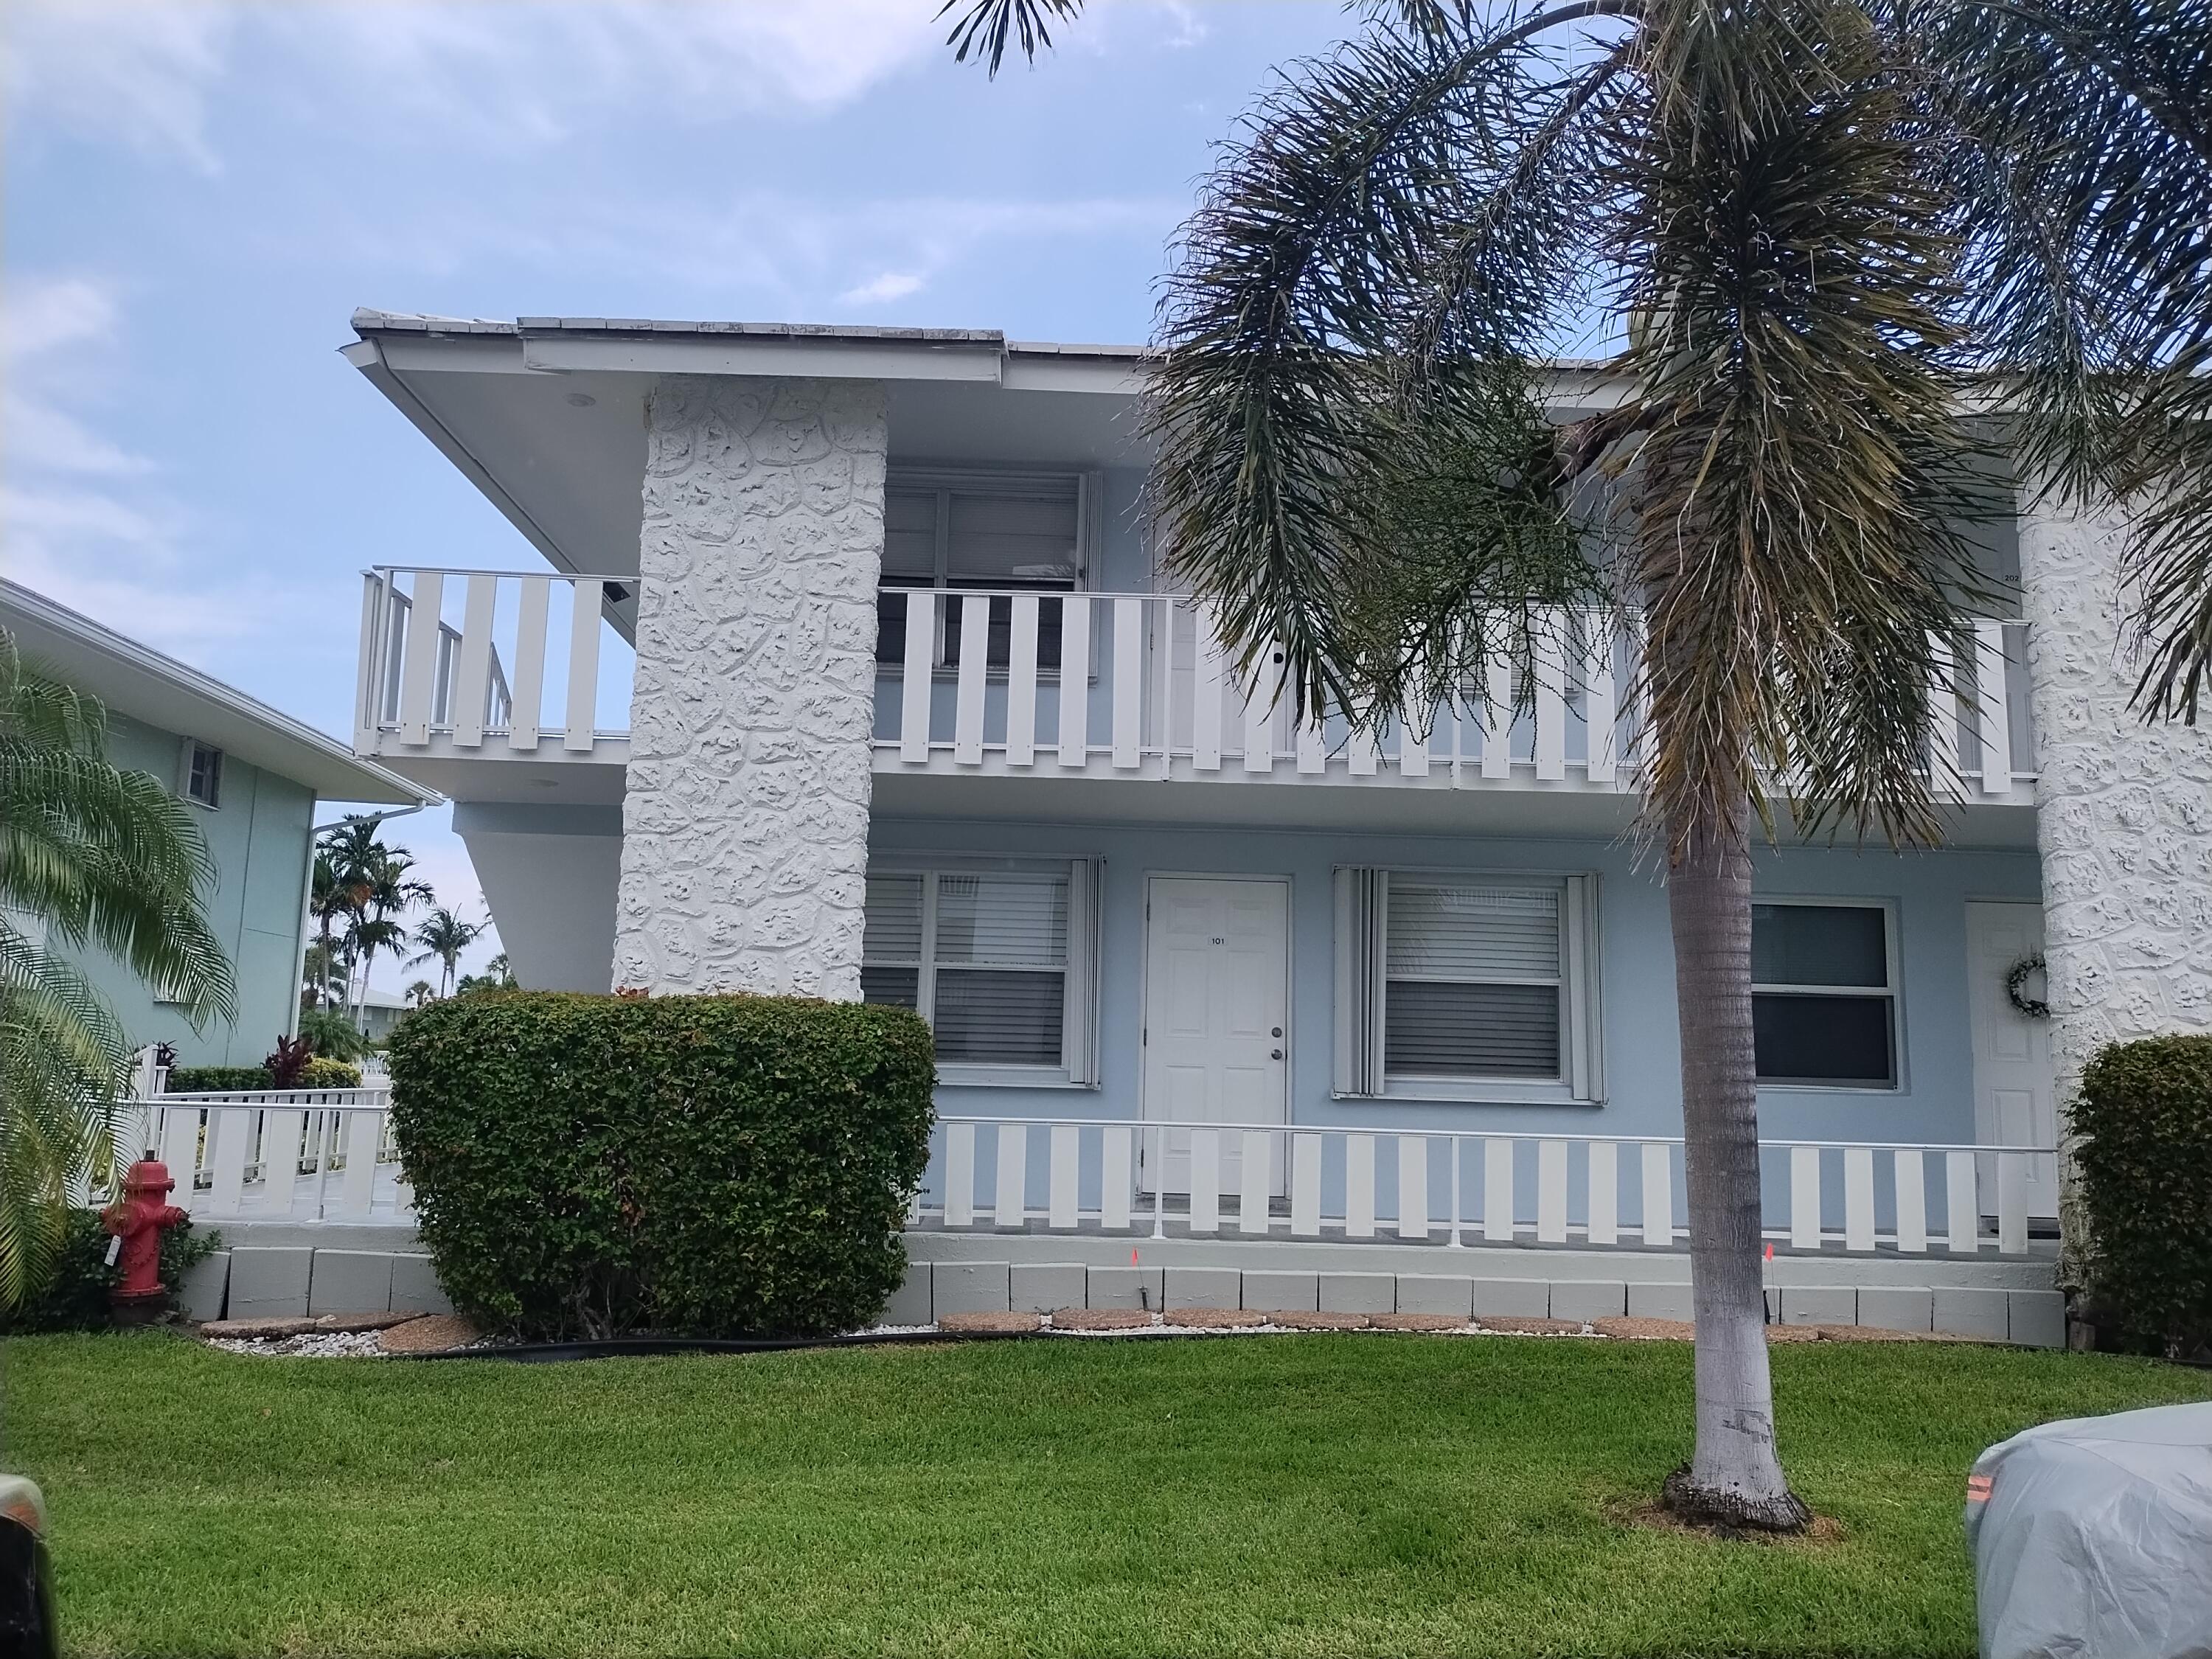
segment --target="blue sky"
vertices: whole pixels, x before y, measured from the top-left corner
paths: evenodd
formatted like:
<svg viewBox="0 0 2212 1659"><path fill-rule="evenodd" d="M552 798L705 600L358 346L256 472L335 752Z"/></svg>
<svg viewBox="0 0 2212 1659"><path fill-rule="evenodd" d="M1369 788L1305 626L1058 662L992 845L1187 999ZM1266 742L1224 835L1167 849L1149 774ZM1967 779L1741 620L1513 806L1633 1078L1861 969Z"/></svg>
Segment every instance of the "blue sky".
<svg viewBox="0 0 2212 1659"><path fill-rule="evenodd" d="M7 574L336 733L349 729L362 568L372 563L525 567L536 556L337 354L355 306L474 315L587 314L998 327L1019 338L1133 342L1147 334L1154 281L1211 150L1280 60L1323 48L1347 22L1337 6L1279 0L1104 0L1033 70L1013 66L994 83L951 62L928 0L663 0L659 3L16 3L7 7L3 477ZM394 827L449 902L482 912L465 853L438 811Z"/></svg>

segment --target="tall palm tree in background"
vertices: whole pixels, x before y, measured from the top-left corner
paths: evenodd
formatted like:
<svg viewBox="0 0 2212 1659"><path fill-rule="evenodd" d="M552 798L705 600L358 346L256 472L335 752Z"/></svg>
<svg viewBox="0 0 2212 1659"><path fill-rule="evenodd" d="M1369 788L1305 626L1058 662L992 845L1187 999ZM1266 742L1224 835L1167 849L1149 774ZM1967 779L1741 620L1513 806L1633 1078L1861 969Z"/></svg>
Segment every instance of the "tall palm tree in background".
<svg viewBox="0 0 2212 1659"><path fill-rule="evenodd" d="M1465 701L1496 653L1528 659L1528 605L1601 586L1641 631L1643 836L1666 876L1674 939L1696 1322L1696 1447L1667 1496L1690 1516L1780 1529L1806 1521L1777 1458L1764 1329L1749 954L1753 842L1825 829L1908 845L1940 837L1925 734L1956 711L1938 646L1987 595L1961 528L1987 510L1990 475L2047 501L2136 502L2118 585L2137 616L2145 715L2194 717L2212 657L2212 13L2205 0L1578 0L1502 13L1445 0L1367 4L1356 40L1279 75L1206 180L1163 299L1146 426L1158 447L1151 494L1175 569L1210 600L1248 668L1269 651L1301 707L1371 711ZM1031 53L1081 0L978 0L951 37L995 70L1011 40ZM1565 426L1548 419L1547 355L1593 334L1613 356L1613 406Z"/></svg>
<svg viewBox="0 0 2212 1659"><path fill-rule="evenodd" d="M413 942L422 947L422 953L409 958L406 966L414 967L435 959L441 969L438 995L449 994L462 953L488 930L485 924L470 922L448 908L439 905L414 930Z"/></svg>
<svg viewBox="0 0 2212 1659"><path fill-rule="evenodd" d="M351 919L356 908L357 889L340 878L340 863L331 838L349 826L342 824L328 833L314 854L308 911L317 924L318 939L308 953L311 965L306 977L306 988L313 995L315 1006L325 1006L344 993L351 965L344 960L338 932ZM319 950L320 972L313 964Z"/></svg>
<svg viewBox="0 0 2212 1659"><path fill-rule="evenodd" d="M215 870L188 809L150 775L116 769L104 756L105 711L97 701L23 668L11 635L0 629L0 1306L13 1305L46 1275L61 1241L69 1192L113 1163L114 1110L131 1066L131 1042L115 1016L66 954L90 946L114 955L164 998L179 1004L194 1024L235 1012L231 966L204 915L203 899Z"/></svg>
<svg viewBox="0 0 2212 1659"><path fill-rule="evenodd" d="M356 1024L366 1030L366 1001L373 962L380 950L398 955L409 941L404 917L415 905L433 902L435 894L428 883L409 876L414 862L404 848L380 848L358 872L358 905L346 939L349 949L360 963L355 995Z"/></svg>
<svg viewBox="0 0 2212 1659"><path fill-rule="evenodd" d="M410 1005L416 1008L421 1008L439 997L438 990L428 980L417 980L410 983L404 994Z"/></svg>
<svg viewBox="0 0 2212 1659"><path fill-rule="evenodd" d="M325 831L319 844L313 908L323 921L323 936L327 941L338 928L338 944L349 975L346 993L356 1029L366 1030L365 1003L372 961L380 951L401 951L408 941L403 917L415 904L432 902L435 895L428 884L407 875L414 863L406 848L389 847L380 839L378 815L351 815Z"/></svg>

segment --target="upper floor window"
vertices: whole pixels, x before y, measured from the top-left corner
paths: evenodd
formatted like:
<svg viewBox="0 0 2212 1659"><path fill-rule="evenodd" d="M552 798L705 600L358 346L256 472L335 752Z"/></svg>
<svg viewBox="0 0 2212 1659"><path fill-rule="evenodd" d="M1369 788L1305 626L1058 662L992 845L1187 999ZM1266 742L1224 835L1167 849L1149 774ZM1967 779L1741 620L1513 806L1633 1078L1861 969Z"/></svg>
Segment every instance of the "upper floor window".
<svg viewBox="0 0 2212 1659"><path fill-rule="evenodd" d="M867 878L861 976L864 1000L915 1008L933 1028L942 1082L1095 1081L1091 1049L1097 863L1083 860L1049 865L872 870Z"/></svg>
<svg viewBox="0 0 2212 1659"><path fill-rule="evenodd" d="M185 793L190 799L210 809L220 805L224 752L218 748L193 738L186 743Z"/></svg>
<svg viewBox="0 0 2212 1659"><path fill-rule="evenodd" d="M1899 1081L1893 939L1890 908L1881 902L1756 902L1753 908L1752 967L1756 1073L1759 1081L1854 1088L1894 1088Z"/></svg>
<svg viewBox="0 0 2212 1659"><path fill-rule="evenodd" d="M1339 1093L1595 1099L1599 1093L1593 876L1507 877L1348 870L1339 872Z"/></svg>
<svg viewBox="0 0 2212 1659"><path fill-rule="evenodd" d="M895 664L905 659L907 600L897 590L1071 592L1081 586L1085 547L1086 480L1079 476L893 472L885 489L882 586L878 601L878 660ZM988 664L1003 668L1010 659L1012 601L996 598L989 604ZM947 665L958 660L963 606L944 603L936 632L934 661ZM1046 605L1039 615L1038 662L1044 668L1059 665L1061 619L1058 605Z"/></svg>

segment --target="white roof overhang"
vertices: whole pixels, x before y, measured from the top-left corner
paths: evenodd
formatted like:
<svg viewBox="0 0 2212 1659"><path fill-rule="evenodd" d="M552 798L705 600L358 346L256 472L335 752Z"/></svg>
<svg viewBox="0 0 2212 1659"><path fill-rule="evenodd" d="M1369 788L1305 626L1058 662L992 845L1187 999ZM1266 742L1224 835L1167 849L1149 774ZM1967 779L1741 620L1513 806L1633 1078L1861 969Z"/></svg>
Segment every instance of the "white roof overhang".
<svg viewBox="0 0 2212 1659"><path fill-rule="evenodd" d="M13 635L25 664L98 698L109 709L159 729L198 738L245 762L312 788L320 799L412 805L437 800L437 793L357 757L344 744L253 697L12 581L0 579L0 623Z"/></svg>

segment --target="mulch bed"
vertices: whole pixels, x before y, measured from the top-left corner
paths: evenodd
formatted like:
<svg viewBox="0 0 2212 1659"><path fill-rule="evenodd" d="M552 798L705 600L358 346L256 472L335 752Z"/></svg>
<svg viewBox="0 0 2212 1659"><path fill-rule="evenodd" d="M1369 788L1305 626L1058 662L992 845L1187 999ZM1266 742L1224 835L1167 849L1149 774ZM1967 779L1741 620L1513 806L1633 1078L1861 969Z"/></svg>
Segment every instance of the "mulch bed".
<svg viewBox="0 0 2212 1659"><path fill-rule="evenodd" d="M378 1341L386 1353L411 1354L441 1352L468 1346L480 1340L484 1334L472 1321L463 1316L452 1314L413 1317L382 1331Z"/></svg>

